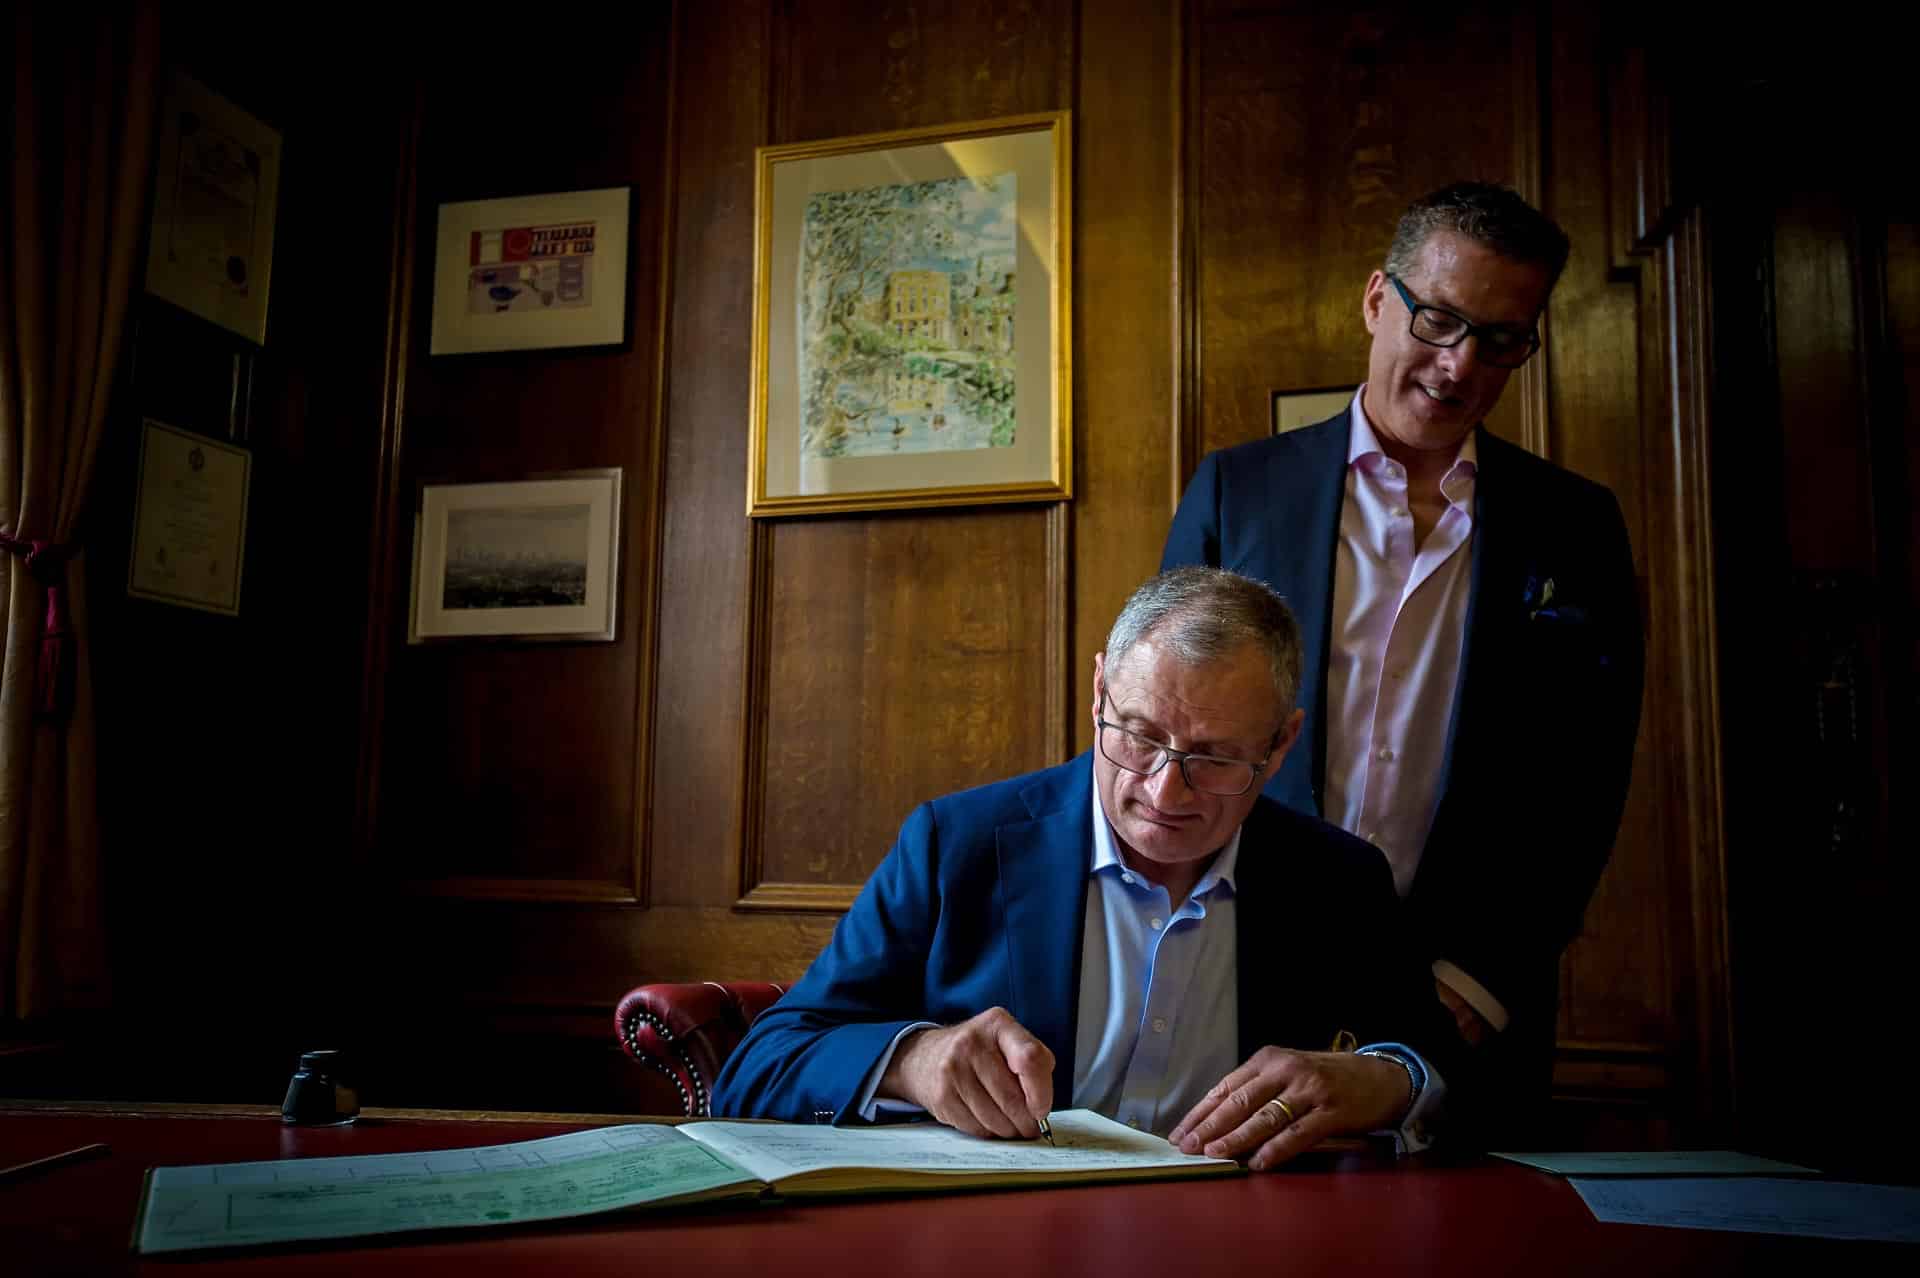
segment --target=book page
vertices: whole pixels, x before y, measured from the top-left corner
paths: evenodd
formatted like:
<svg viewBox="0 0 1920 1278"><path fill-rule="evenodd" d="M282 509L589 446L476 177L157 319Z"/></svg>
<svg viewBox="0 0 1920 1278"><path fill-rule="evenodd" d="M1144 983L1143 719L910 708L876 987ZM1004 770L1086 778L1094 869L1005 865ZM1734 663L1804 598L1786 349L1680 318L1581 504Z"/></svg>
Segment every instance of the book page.
<svg viewBox="0 0 1920 1278"><path fill-rule="evenodd" d="M834 1177L838 1189L857 1183L880 1189L924 1182L929 1177L986 1177L998 1180L1096 1178L1126 1172L1238 1170L1232 1161L1182 1154L1161 1137L1134 1130L1089 1110L1056 1112L1050 1119L1055 1142L977 1138L931 1122L871 1127L713 1122L690 1123L680 1130L780 1189L804 1188L790 1183L795 1177L850 1170L871 1171L870 1177Z"/></svg>
<svg viewBox="0 0 1920 1278"><path fill-rule="evenodd" d="M510 1144L415 1153L154 1168L150 1175L137 1236L137 1249L148 1253L558 1219L649 1204L756 1195L763 1189L747 1172L667 1125L635 1123Z"/></svg>

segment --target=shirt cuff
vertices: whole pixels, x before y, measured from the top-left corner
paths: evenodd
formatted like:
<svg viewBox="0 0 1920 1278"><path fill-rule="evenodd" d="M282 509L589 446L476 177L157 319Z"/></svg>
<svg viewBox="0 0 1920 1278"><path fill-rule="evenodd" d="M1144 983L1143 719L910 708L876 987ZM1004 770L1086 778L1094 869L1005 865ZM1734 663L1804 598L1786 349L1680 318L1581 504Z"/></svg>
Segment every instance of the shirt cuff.
<svg viewBox="0 0 1920 1278"><path fill-rule="evenodd" d="M939 1028L935 1022L915 1022L906 1026L897 1033L865 1077L856 1095L854 1111L862 1121L873 1123L880 1114L910 1115L924 1112L920 1107L910 1102L888 1098L876 1098L874 1094L900 1044L907 1035L924 1028Z"/></svg>
<svg viewBox="0 0 1920 1278"><path fill-rule="evenodd" d="M1501 1002L1483 986L1454 964L1444 959L1437 959L1432 966L1433 974L1463 999L1496 1031L1504 1031L1510 1020L1509 1014Z"/></svg>
<svg viewBox="0 0 1920 1278"><path fill-rule="evenodd" d="M1369 1043L1356 1050L1360 1053L1387 1056L1408 1065L1414 1076L1417 1095L1399 1127L1386 1132L1394 1137L1397 1152L1404 1155L1422 1152L1433 1144L1435 1122L1443 1111L1447 1088L1443 1077L1415 1049L1396 1042Z"/></svg>

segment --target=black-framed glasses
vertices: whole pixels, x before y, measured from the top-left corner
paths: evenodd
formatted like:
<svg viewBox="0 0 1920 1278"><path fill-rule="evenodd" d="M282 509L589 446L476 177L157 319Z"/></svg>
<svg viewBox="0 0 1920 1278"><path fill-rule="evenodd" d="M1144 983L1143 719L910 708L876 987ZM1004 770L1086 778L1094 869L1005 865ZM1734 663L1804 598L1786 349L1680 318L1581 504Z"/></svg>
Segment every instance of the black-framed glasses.
<svg viewBox="0 0 1920 1278"><path fill-rule="evenodd" d="M1250 789L1271 757L1272 746L1259 761L1247 761L1178 750L1105 720L1101 713L1096 713L1097 737L1101 754L1120 769L1146 777L1154 776L1171 760L1177 762L1187 786L1195 791L1223 797L1239 796ZM1100 708L1103 712L1105 695L1102 691Z"/></svg>
<svg viewBox="0 0 1920 1278"><path fill-rule="evenodd" d="M1516 368L1524 364L1540 346L1537 328L1498 324L1477 325L1451 310L1418 302L1395 275L1389 274L1385 277L1390 281L1409 312L1409 332L1417 340L1436 347L1449 348L1459 345L1470 336L1479 338L1478 359L1493 367Z"/></svg>

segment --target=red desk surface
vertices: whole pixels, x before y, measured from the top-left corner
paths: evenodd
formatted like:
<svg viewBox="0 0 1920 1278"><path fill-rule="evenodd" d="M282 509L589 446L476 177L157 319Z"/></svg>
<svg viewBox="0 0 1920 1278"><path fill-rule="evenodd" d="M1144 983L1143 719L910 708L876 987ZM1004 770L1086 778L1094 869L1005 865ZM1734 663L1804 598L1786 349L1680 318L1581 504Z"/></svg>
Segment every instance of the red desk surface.
<svg viewBox="0 0 1920 1278"><path fill-rule="evenodd" d="M1912 1248L1597 1223L1564 1180L1497 1160L1461 1166L1347 1166L1228 1179L715 1208L697 1212L624 1213L547 1226L384 1237L306 1250L220 1251L148 1259L129 1254L128 1241L149 1165L384 1153L511 1142L632 1119L615 1116L445 1114L370 1110L352 1127L287 1128L273 1110L252 1107L60 1106L0 1101L0 1167L103 1140L112 1153L0 1184L0 1274L198 1275L422 1273L588 1275L826 1274L992 1278L1007 1274L1085 1275L1292 1274L1626 1275L1809 1272L1902 1272L1915 1260Z"/></svg>

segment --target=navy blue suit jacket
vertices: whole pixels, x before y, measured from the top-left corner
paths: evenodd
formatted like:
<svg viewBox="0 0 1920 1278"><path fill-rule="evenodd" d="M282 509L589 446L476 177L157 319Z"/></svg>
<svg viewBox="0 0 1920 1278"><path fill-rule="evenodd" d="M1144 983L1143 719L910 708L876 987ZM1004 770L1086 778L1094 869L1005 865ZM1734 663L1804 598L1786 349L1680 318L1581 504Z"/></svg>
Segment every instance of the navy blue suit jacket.
<svg viewBox="0 0 1920 1278"><path fill-rule="evenodd" d="M1450 721L1428 726L1448 735L1436 817L1407 901L1409 919L1426 954L1451 960L1500 999L1524 1034L1551 1042L1560 953L1576 933L1617 831L1628 785L1641 701L1643 642L1631 547L1612 492L1502 440L1479 427L1470 595L1461 668ZM1304 631L1303 735L1266 792L1291 808L1320 816L1325 774L1326 679L1336 552L1347 470L1350 414L1346 410L1323 423L1211 454L1201 463L1180 504L1167 540L1162 568L1203 563L1267 581L1290 603Z"/></svg>
<svg viewBox="0 0 1920 1278"><path fill-rule="evenodd" d="M1005 1008L1053 1052L1055 1107L1069 1106L1073 1083L1082 933L1092 847L1092 772L1090 752L1060 766L934 800L911 813L894 845L803 980L760 1018L727 1062L714 1088L714 1113L799 1121L850 1121L859 1086L900 1029L915 1021L955 1024L996 1005ZM1242 1060L1267 1044L1324 1050L1341 1028L1365 1041L1397 1040L1419 1049L1449 1080L1451 1026L1443 1019L1424 965L1403 943L1389 870L1375 849L1323 822L1288 810L1262 796L1244 823L1237 872L1239 1050Z"/></svg>

